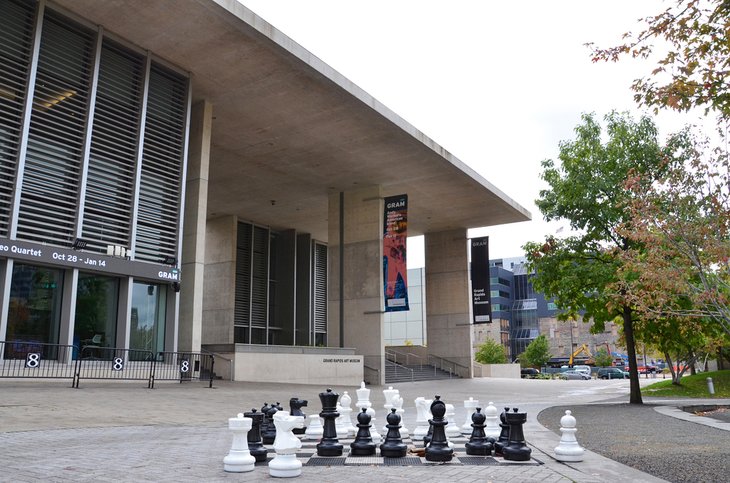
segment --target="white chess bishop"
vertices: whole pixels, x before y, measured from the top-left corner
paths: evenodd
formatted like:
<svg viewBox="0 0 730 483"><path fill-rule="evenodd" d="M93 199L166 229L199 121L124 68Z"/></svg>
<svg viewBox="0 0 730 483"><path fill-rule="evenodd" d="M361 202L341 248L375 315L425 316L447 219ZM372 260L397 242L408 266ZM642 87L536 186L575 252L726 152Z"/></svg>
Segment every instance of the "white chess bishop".
<svg viewBox="0 0 730 483"><path fill-rule="evenodd" d="M304 435L304 439L309 440L318 440L322 438L323 434L323 426L321 418L316 414L311 414L307 416L308 421L308 425L305 431Z"/></svg>
<svg viewBox="0 0 730 483"><path fill-rule="evenodd" d="M276 436L273 445L276 455L269 463L269 472L271 476L278 477L295 477L301 475L302 463L296 457L296 452L301 448L302 444L298 437L291 431L295 428L304 428L304 418L300 416L291 416L289 412L285 411L278 411L273 417L275 428L276 426Z"/></svg>

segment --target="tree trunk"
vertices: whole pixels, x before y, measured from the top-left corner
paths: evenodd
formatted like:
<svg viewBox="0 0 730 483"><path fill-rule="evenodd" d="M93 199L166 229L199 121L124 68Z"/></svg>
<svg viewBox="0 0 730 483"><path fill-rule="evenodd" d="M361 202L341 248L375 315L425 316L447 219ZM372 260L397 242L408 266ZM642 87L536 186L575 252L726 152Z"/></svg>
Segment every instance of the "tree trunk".
<svg viewBox="0 0 730 483"><path fill-rule="evenodd" d="M629 366L630 382L630 404L643 404L639 382L638 366L636 360L636 352L633 328L632 311L630 307L624 305L622 314L623 322L624 334L626 342Z"/></svg>

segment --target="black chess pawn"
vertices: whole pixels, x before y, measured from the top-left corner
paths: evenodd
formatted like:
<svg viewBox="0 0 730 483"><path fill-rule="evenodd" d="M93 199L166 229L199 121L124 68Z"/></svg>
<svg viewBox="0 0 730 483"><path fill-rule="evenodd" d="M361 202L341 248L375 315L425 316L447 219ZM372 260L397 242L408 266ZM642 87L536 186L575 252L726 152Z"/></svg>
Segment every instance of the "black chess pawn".
<svg viewBox="0 0 730 483"><path fill-rule="evenodd" d="M252 420L252 428L248 431L247 440L250 454L255 457L256 462L263 462L267 460L267 449L263 446L260 429L261 424L264 418L264 414L260 413L255 409L253 409L249 412L244 413L244 417L251 418Z"/></svg>
<svg viewBox="0 0 730 483"><path fill-rule="evenodd" d="M262 435L265 431L266 431L268 426L268 422L266 418L266 415L271 406L270 406L266 401L262 407L261 407L260 411L263 416L264 416L260 426L260 431Z"/></svg>
<svg viewBox="0 0 730 483"><path fill-rule="evenodd" d="M276 427L273 421L273 416L278 410L275 405L271 405L263 418L266 423L266 427L262 432L262 439L264 444L270 445L274 442L276 435Z"/></svg>
<svg viewBox="0 0 730 483"><path fill-rule="evenodd" d="M302 416L306 421L306 415L302 412L301 408L307 406L308 402L307 400L302 400L298 398L294 397L290 399L290 416ZM304 434L306 429L307 428L301 427L303 428L293 428L292 431L295 434Z"/></svg>
<svg viewBox="0 0 730 483"><path fill-rule="evenodd" d="M504 415L509 426L509 441L507 445L503 447L504 459L512 461L530 461L531 449L527 447L523 431L523 426L527 418L527 413L519 413L518 408L514 408L512 413L508 412Z"/></svg>
<svg viewBox="0 0 730 483"><path fill-rule="evenodd" d="M444 462L451 461L453 454L453 449L449 447L445 432L445 427L448 423L444 418L446 410L446 405L440 400L440 396L436 395L434 401L431 405L431 412L433 417L429 422L433 428L432 438L425 451L425 456L427 461Z"/></svg>
<svg viewBox="0 0 730 483"><path fill-rule="evenodd" d="M485 415L481 413L481 408L477 406L476 412L472 414L472 433L469 440L465 445L467 455L490 456L493 448L492 444L487 438L484 430L486 417Z"/></svg>
<svg viewBox="0 0 730 483"><path fill-rule="evenodd" d="M323 433L321 441L316 446L318 456L341 456L343 453L343 445L339 443L337 436L335 420L340 415L336 410L337 401L339 395L328 388L325 392L318 394L322 404L322 411L319 415L323 420Z"/></svg>
<svg viewBox="0 0 730 483"><path fill-rule="evenodd" d="M495 456L503 456L503 448L508 444L509 440L509 435L510 427L506 420L506 414L509 410L509 407L505 407L503 412L500 415L500 423L501 431L498 440L494 444L494 448Z"/></svg>
<svg viewBox="0 0 730 483"><path fill-rule="evenodd" d="M407 445L403 443L400 433L400 427L401 417L397 413L395 408L391 408L391 412L386 418L388 430L384 441L380 446L380 452L382 457L391 458L401 458L406 456L407 450Z"/></svg>
<svg viewBox="0 0 730 483"><path fill-rule="evenodd" d="M354 441L350 445L350 456L375 456L377 445L372 440L369 428L370 428L371 416L367 412L367 408L362 408L362 412L357 415L357 422L358 431Z"/></svg>

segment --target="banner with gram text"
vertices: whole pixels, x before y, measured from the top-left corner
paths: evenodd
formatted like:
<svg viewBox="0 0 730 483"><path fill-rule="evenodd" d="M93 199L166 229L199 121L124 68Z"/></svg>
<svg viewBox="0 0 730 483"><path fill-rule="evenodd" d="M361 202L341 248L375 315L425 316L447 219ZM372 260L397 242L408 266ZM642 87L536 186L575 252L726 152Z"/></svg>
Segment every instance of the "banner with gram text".
<svg viewBox="0 0 730 483"><path fill-rule="evenodd" d="M471 238L471 272L472 294L473 324L492 323L491 312L491 299L489 265L489 237Z"/></svg>
<svg viewBox="0 0 730 483"><path fill-rule="evenodd" d="M407 290L407 274L406 251L407 229L407 194L385 197L384 202L383 264L383 271L385 307L386 312L409 310Z"/></svg>

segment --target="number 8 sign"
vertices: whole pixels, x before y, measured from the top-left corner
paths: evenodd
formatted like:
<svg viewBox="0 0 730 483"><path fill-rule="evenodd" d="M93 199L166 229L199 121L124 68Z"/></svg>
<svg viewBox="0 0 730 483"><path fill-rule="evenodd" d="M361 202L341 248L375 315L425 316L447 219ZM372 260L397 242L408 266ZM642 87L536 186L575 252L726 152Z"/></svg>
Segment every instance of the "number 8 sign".
<svg viewBox="0 0 730 483"><path fill-rule="evenodd" d="M26 358L25 366L28 368L35 368L39 366L40 364L41 355L38 353L27 353Z"/></svg>

